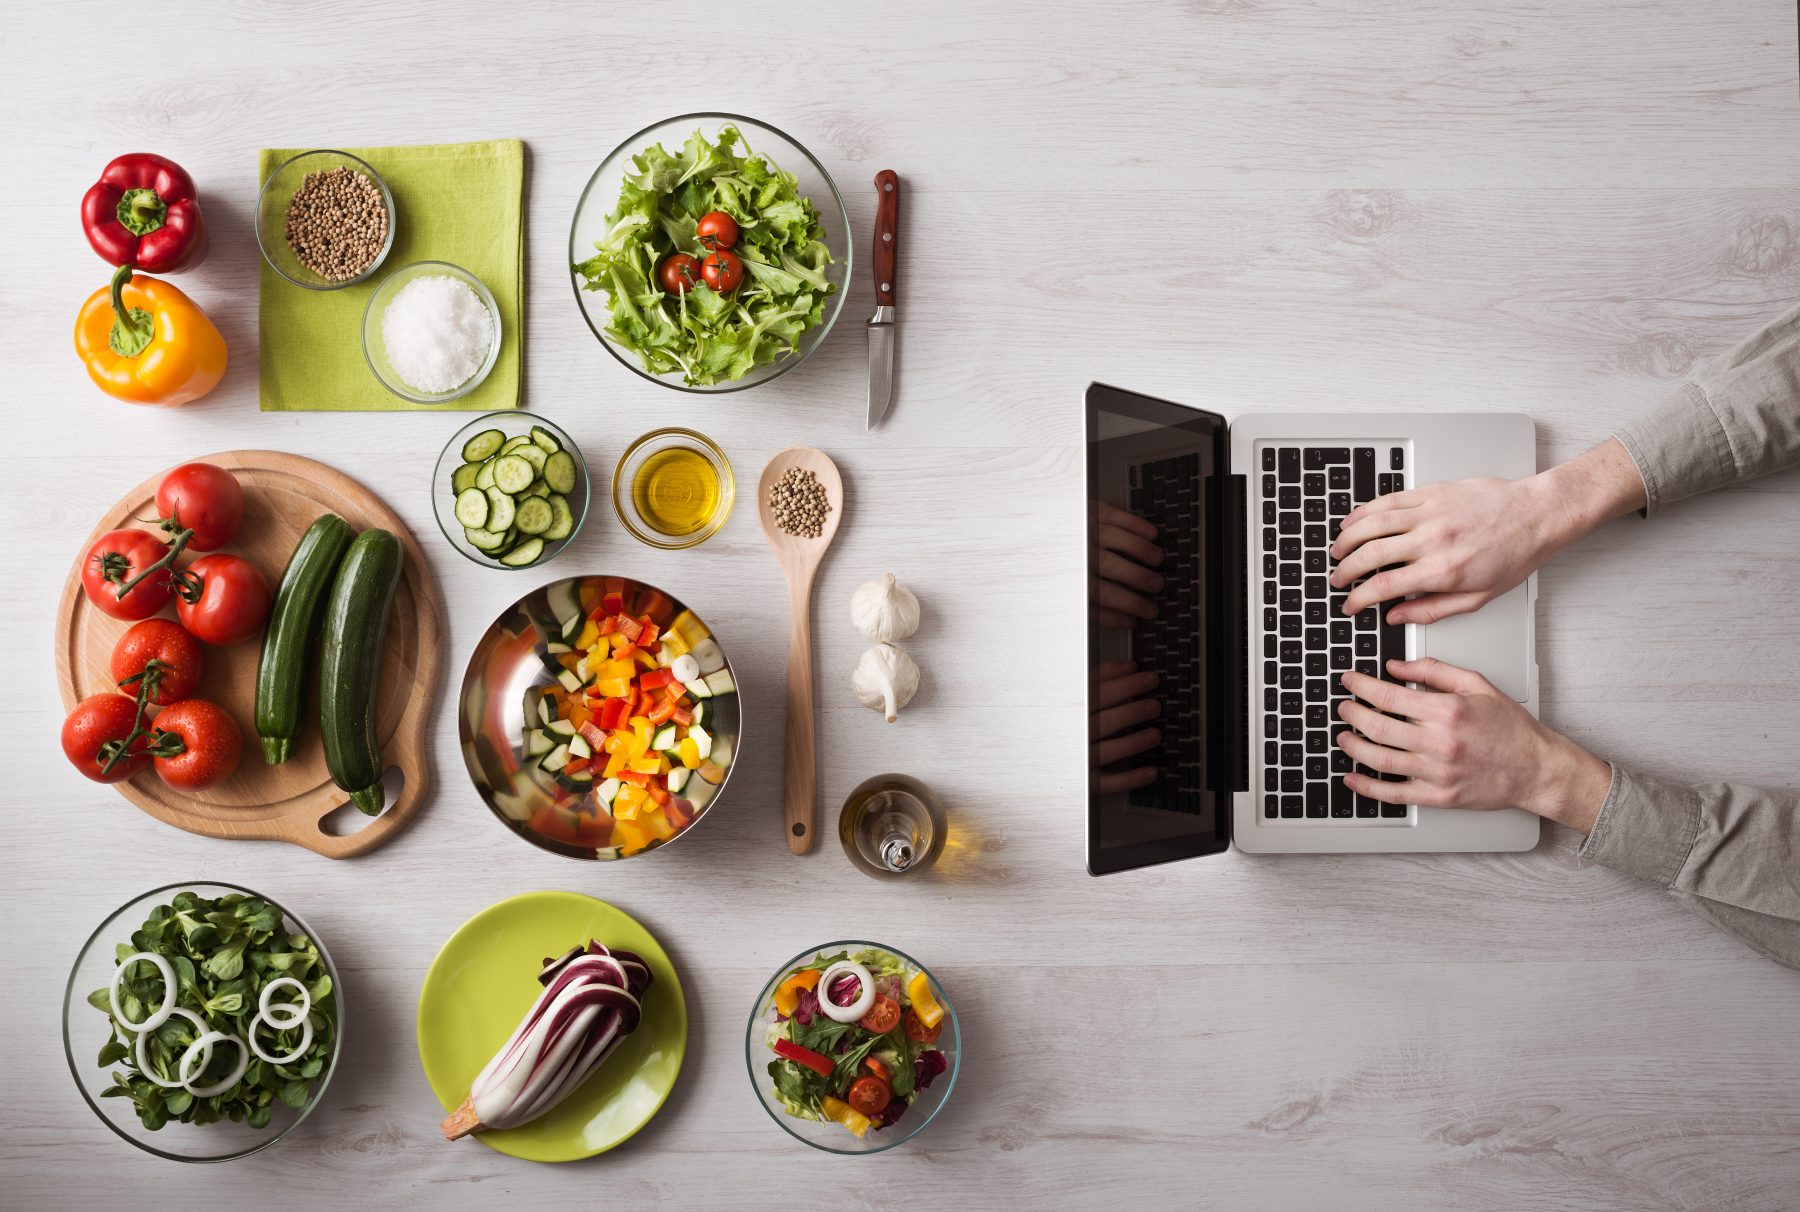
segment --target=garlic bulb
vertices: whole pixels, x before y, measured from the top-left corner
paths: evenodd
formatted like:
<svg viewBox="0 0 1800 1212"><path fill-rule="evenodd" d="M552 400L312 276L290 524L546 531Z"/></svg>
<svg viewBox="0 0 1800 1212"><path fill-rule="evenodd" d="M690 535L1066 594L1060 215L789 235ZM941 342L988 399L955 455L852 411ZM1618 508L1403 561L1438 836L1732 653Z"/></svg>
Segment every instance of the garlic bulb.
<svg viewBox="0 0 1800 1212"><path fill-rule="evenodd" d="M893 645L882 643L867 649L860 659L851 679L853 689L863 706L883 712L888 723L896 722L898 710L909 702L916 692L920 676L918 666L908 654Z"/></svg>
<svg viewBox="0 0 1800 1212"><path fill-rule="evenodd" d="M906 638L917 630L920 617L920 605L914 594L898 581L894 574L886 573L882 578L865 583L854 592L851 603L851 620L856 629L867 638L885 642Z"/></svg>

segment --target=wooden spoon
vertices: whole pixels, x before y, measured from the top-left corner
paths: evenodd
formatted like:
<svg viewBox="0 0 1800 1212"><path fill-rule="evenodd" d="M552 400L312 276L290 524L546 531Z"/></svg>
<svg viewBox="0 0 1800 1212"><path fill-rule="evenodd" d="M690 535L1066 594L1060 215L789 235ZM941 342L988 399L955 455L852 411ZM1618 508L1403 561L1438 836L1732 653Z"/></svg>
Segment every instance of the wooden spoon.
<svg viewBox="0 0 1800 1212"><path fill-rule="evenodd" d="M789 586L792 621L789 660L784 777L786 838L791 851L800 855L813 849L816 819L816 775L810 613L811 593L815 573L843 517L844 494L841 476L830 458L815 448L801 446L782 451L769 462L758 481L757 500L763 532L783 570ZM816 539L785 533L776 520L769 492L790 468L812 471L825 490L830 507Z"/></svg>

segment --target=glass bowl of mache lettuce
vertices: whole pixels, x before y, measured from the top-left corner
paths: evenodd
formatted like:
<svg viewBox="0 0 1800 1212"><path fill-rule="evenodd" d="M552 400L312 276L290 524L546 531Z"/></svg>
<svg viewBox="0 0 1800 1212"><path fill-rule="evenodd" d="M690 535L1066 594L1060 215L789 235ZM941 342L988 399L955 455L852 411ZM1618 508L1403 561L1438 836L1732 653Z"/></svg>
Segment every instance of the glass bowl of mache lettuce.
<svg viewBox="0 0 1800 1212"><path fill-rule="evenodd" d="M722 393L755 387L795 368L822 344L841 312L853 265L847 214L837 188L819 161L783 131L740 115L694 112L661 121L629 137L602 161L579 198L570 233L572 280L583 317L603 346L631 371L665 386L694 393ZM660 270L667 259L679 253L703 262L709 249L695 231L701 216L719 210L736 220L739 236L728 251L742 261L743 282L722 294L699 282L680 294L663 291Z"/></svg>
<svg viewBox="0 0 1800 1212"><path fill-rule="evenodd" d="M343 1006L336 968L313 932L291 911L246 887L203 882L167 885L137 896L108 917L85 943L68 979L63 1008L63 1043L68 1066L85 1101L117 1136L158 1157L185 1162L220 1162L245 1157L280 1141L302 1123L322 1099L339 1060ZM170 1000L163 972L175 976L175 996ZM128 1024L154 1023L141 1033Z"/></svg>
<svg viewBox="0 0 1800 1212"><path fill-rule="evenodd" d="M758 995L747 1026L746 1055L751 1081L766 1112L786 1132L816 1149L839 1154L873 1154L903 1143L922 1131L946 1105L960 1072L960 1032L954 1007L933 975L905 952L864 940L839 940L805 950L777 969Z"/></svg>

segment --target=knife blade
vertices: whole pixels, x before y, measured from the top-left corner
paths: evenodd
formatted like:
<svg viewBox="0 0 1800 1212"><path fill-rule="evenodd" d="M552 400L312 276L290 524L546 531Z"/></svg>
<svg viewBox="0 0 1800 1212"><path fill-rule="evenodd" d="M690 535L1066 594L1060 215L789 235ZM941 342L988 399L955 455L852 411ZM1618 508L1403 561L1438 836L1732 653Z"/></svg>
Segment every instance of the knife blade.
<svg viewBox="0 0 1800 1212"><path fill-rule="evenodd" d="M900 191L900 179L893 170L881 170L873 179L879 194L874 237L874 255L877 307L868 325L869 345L869 384L867 428L871 429L882 420L888 410L893 393L897 328L896 277Z"/></svg>

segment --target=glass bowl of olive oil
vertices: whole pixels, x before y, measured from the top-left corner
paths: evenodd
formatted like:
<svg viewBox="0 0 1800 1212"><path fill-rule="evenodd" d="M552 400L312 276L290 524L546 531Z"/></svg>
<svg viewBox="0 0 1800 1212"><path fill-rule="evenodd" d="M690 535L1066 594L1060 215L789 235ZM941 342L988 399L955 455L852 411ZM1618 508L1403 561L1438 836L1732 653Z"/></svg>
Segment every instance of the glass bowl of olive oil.
<svg viewBox="0 0 1800 1212"><path fill-rule="evenodd" d="M731 512L736 489L731 465L722 450L705 435L683 428L664 428L644 435L627 447L615 470L612 483L612 503L624 527L643 543L666 551L696 547L718 532Z"/></svg>

